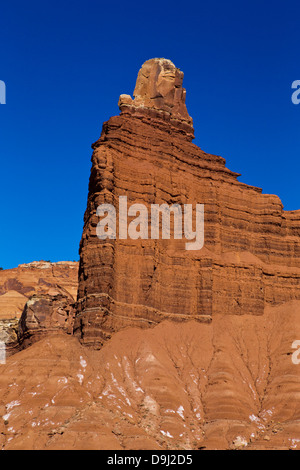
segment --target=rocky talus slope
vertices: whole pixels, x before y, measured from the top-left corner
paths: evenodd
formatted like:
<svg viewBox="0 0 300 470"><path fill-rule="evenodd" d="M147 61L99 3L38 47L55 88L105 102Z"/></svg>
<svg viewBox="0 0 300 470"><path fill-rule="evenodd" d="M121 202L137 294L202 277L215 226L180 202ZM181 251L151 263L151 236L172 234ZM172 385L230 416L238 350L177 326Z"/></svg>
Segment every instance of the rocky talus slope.
<svg viewBox="0 0 300 470"><path fill-rule="evenodd" d="M9 358L0 368L1 397L0 402L0 444L3 449L298 449L300 445L300 366L292 363L293 341L300 336L300 301L293 301L277 307L268 307L262 316L216 315L210 325L192 320L181 324L166 320L151 329L128 328L117 333L98 351L82 346L77 339L62 332L42 339L26 349Z"/></svg>
<svg viewBox="0 0 300 470"><path fill-rule="evenodd" d="M76 300L78 285L78 263L65 261L54 263L43 261L39 261L26 264L20 264L17 268L4 270L0 270L0 319L20 318L22 312L25 304L29 298L35 294L47 294L50 289L59 287L64 289Z"/></svg>

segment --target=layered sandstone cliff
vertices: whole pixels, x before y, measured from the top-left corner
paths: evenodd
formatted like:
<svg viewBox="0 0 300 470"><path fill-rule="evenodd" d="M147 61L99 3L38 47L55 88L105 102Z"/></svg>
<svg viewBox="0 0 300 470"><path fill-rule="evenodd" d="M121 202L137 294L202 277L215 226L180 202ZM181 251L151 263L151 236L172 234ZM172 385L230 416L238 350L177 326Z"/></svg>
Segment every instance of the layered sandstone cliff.
<svg viewBox="0 0 300 470"><path fill-rule="evenodd" d="M93 146L92 166L89 187L88 201L80 250L78 305L75 332L84 344L99 346L115 332L127 326L151 327L165 319L210 322L214 316L221 313L239 315L245 314L262 315L265 307L300 298L300 211L285 211L278 196L262 194L261 189L244 184L237 179L239 175L226 168L224 158L206 153L192 143L193 127L185 105L185 91L182 87L183 74L169 60L153 59L144 64L139 73L133 99L127 95L121 95L119 102L121 113L104 124L101 136ZM143 203L147 208L152 204L205 204L205 241L202 250L190 251L185 250L185 240L164 240L98 239L96 229L99 219L96 213L98 206L105 203L112 204L118 209L119 196L127 196L128 204Z"/></svg>

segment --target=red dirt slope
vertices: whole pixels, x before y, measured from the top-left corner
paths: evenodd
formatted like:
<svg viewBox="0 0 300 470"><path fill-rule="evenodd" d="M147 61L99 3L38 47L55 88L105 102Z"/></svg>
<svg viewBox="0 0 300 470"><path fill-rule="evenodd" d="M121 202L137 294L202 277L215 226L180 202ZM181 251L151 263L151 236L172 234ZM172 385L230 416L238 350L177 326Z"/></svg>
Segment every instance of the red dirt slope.
<svg viewBox="0 0 300 470"><path fill-rule="evenodd" d="M216 316L211 324L195 322L177 323L165 321L151 329L128 328L116 334L98 351L85 348L73 337L63 333L48 337L9 358L6 364L0 366L1 397L0 412L2 417L0 427L2 449L195 449L268 448L297 449L300 443L300 366L292 362L292 343L300 337L300 301L293 301L277 307L268 307L263 316L235 315Z"/></svg>

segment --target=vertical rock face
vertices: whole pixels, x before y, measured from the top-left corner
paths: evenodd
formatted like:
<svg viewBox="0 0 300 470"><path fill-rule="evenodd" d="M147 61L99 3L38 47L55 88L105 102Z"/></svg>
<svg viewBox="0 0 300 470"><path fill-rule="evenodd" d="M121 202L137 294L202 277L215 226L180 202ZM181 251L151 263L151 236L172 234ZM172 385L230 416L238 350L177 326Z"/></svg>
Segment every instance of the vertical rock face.
<svg viewBox="0 0 300 470"><path fill-rule="evenodd" d="M243 314L262 315L266 306L300 298L299 288L300 274L300 211L285 212L278 196L262 194L261 189L238 182L239 175L226 168L224 158L206 153L192 143L194 133L193 124L185 105L185 91L182 87L183 74L167 59L151 59L144 64L139 72L133 100L129 95L120 95L119 105L121 113L104 124L101 136L93 146L92 166L89 187L88 201L80 250L79 285L75 333L85 345L100 346L114 332L129 326L150 327L165 319L182 320L190 319L209 323L215 314ZM128 205L143 203L150 210L151 204L193 204L204 204L204 246L201 250L189 251L185 249L186 240L175 239L171 232L170 240L154 239L107 239L99 240L96 229L100 219L96 212L99 205L106 203L114 205L118 214L120 196L126 196Z"/></svg>
<svg viewBox="0 0 300 470"><path fill-rule="evenodd" d="M32 296L40 296L45 297L49 294L49 300L54 291L59 290L67 297L70 304L74 303L77 294L78 276L78 262L60 262L52 263L48 261L36 261L34 262L20 265L16 268L5 270L0 270L0 341L5 343L7 350L14 352L19 349L20 336L18 333L19 327L18 323L27 302ZM35 338L37 329L35 327ZM23 343L30 344L28 341Z"/></svg>

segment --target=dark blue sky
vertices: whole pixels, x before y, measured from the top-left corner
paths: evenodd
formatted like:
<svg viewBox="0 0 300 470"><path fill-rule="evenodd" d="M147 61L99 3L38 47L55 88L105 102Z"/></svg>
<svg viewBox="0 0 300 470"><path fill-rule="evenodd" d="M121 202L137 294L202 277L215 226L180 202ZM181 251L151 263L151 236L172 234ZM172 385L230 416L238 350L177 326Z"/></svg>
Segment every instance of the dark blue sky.
<svg viewBox="0 0 300 470"><path fill-rule="evenodd" d="M264 193L278 194L287 210L300 208L299 176L300 168L300 106L292 105L292 81L300 79L299 55L300 37L300 0L291 1L231 0L178 2L156 1L113 2L64 0L22 1L11 0L0 5L0 79L5 81L7 89L7 105L0 105L0 156L1 160L0 187L0 266L7 268L35 260L76 260L86 205L92 143L99 138L103 121L118 113L117 101L121 93L132 94L138 70L144 61L153 57L169 57L185 74L184 85L187 90L187 108L194 121L196 138L194 142L204 150L225 157L229 168L242 174L239 180L263 188Z"/></svg>

